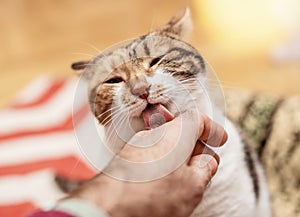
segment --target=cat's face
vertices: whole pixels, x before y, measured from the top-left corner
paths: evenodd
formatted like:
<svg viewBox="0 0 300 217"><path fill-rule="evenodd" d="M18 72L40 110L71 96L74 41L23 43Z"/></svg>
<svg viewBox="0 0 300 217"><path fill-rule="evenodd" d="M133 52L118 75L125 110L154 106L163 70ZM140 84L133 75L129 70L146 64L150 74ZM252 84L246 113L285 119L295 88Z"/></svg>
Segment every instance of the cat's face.
<svg viewBox="0 0 300 217"><path fill-rule="evenodd" d="M194 104L197 99L202 93L201 81L205 79L205 67L203 59L197 51L190 45L180 40L187 30L189 11L186 11L176 16L165 26L151 32L147 35L143 36L121 45L115 47L97 56L89 63L84 72L89 81L89 96L91 107L100 123L104 125L110 122L112 118L122 119L121 115L128 117L139 130L145 127L142 117L142 112L151 105L159 104L166 108L171 114L175 116L180 112L190 109Z"/></svg>

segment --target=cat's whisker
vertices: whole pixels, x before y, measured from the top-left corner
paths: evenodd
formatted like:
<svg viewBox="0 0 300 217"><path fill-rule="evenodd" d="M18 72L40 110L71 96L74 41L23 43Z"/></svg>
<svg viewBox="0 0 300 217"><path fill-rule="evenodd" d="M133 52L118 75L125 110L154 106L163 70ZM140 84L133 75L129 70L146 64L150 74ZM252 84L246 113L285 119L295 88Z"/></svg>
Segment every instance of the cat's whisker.
<svg viewBox="0 0 300 217"><path fill-rule="evenodd" d="M154 30L154 28L153 28L155 21L154 23L155 19L155 15L153 15L150 27L149 30L150 28L150 32Z"/></svg>
<svg viewBox="0 0 300 217"><path fill-rule="evenodd" d="M97 118L99 118L103 115L113 110L114 109L122 107L120 106L122 105L118 105L116 106L115 106L106 110L106 111L97 116Z"/></svg>
<svg viewBox="0 0 300 217"><path fill-rule="evenodd" d="M128 114L124 115L123 113L119 113L118 115L118 119L116 123L111 125L108 130L107 133L107 137L106 137L110 144L109 144L113 149L114 151L115 140L116 142L118 138L116 137L119 135L117 135L114 137L112 137L114 133L117 129L115 127L117 126L121 128L122 128L123 124L126 123L127 119L129 116ZM125 141L124 142L125 144Z"/></svg>
<svg viewBox="0 0 300 217"><path fill-rule="evenodd" d="M120 107L120 108L112 112L102 121L103 123L103 125L105 125L109 123L111 118L113 117L116 118L119 112L123 110L125 108Z"/></svg>
<svg viewBox="0 0 300 217"><path fill-rule="evenodd" d="M90 43L86 42L80 42L85 45L86 45L95 50L99 53L103 52L97 48L97 47Z"/></svg>
<svg viewBox="0 0 300 217"><path fill-rule="evenodd" d="M115 115L111 113L106 116L108 117L106 117L102 120L102 124L106 124L106 120L107 122L110 117L111 119L111 116ZM106 115L103 113L101 114L98 116L97 117L98 120L101 116ZM117 112L118 111L114 112L117 113Z"/></svg>
<svg viewBox="0 0 300 217"><path fill-rule="evenodd" d="M208 88L217 87L225 88L238 89L242 87L235 86L223 85L222 83L221 85L216 83L217 84L210 83L207 85Z"/></svg>
<svg viewBox="0 0 300 217"><path fill-rule="evenodd" d="M183 85L183 87L181 88L176 87L172 86L170 87L172 88L168 88L164 90L167 92L170 92L176 90L176 92L189 92L191 90L198 90L199 88L199 86L193 86Z"/></svg>
<svg viewBox="0 0 300 217"><path fill-rule="evenodd" d="M201 87L197 86L185 86L185 88L180 91L187 91L194 90L198 90L203 89Z"/></svg>
<svg viewBox="0 0 300 217"><path fill-rule="evenodd" d="M179 83L198 83L198 79L181 79L177 81L181 82Z"/></svg>
<svg viewBox="0 0 300 217"><path fill-rule="evenodd" d="M169 88L169 87L173 88L178 89L178 85L171 84L169 85L164 85L164 88ZM189 83L186 84L182 82L179 80L179 82L183 87L189 84Z"/></svg>
<svg viewBox="0 0 300 217"><path fill-rule="evenodd" d="M198 84L192 83L183 83L181 82L182 87L193 86L197 87L202 86L200 85L197 83ZM177 85L177 87L178 87L178 86Z"/></svg>
<svg viewBox="0 0 300 217"><path fill-rule="evenodd" d="M129 104L130 103L118 106L114 106L116 107L110 109L110 112L112 109L116 109L117 110L112 111L111 114L110 114L102 121L105 126L109 123L109 119L112 117L116 117L118 115L118 111L119 112L126 109L126 108ZM117 109L115 108L119 108ZM103 112L102 114L104 114Z"/></svg>
<svg viewBox="0 0 300 217"><path fill-rule="evenodd" d="M209 82L208 83L212 82L220 84L230 85L234 85L232 86L237 85L235 83L221 80L217 80L212 78L207 78L205 79Z"/></svg>
<svg viewBox="0 0 300 217"><path fill-rule="evenodd" d="M108 112L112 112L108 115L110 116L114 115L116 113L120 110L122 109L122 105L117 105L119 106L115 106L109 109L97 116L97 118L99 118L104 115L108 113Z"/></svg>
<svg viewBox="0 0 300 217"><path fill-rule="evenodd" d="M126 117L127 118L129 117L129 113L130 109L131 109L129 105L130 105L130 103L126 103L128 104L123 105L121 109L119 109L115 112L116 114L114 115L115 119L119 119L122 114L123 116L123 120L124 122ZM121 121L119 120L118 122L114 123L114 124L118 126L118 124L119 126ZM125 113L124 111L125 109Z"/></svg>
<svg viewBox="0 0 300 217"><path fill-rule="evenodd" d="M116 119L118 123L119 120L117 120L122 113L123 112L119 112L123 109L121 109L119 110L118 111L115 115L114 113L115 121ZM102 125L104 126L108 126L106 125L110 122L108 121L104 124ZM114 124L116 124L115 122ZM111 116L110 115L110 117L111 117Z"/></svg>
<svg viewBox="0 0 300 217"><path fill-rule="evenodd" d="M195 82L195 80L190 80L188 81L180 81L179 80L180 84L185 85L190 84L194 84Z"/></svg>
<svg viewBox="0 0 300 217"><path fill-rule="evenodd" d="M77 52L73 52L70 54L77 55L82 55L87 56L92 58L96 55L85 53Z"/></svg>
<svg viewBox="0 0 300 217"><path fill-rule="evenodd" d="M181 83L188 83L198 81L198 79L193 79L195 78L191 79L187 79L183 80L184 79L178 81Z"/></svg>
<svg viewBox="0 0 300 217"><path fill-rule="evenodd" d="M200 88L191 88L179 89L179 90L175 88L173 89L169 88L171 89L169 89L164 92L172 94L174 91L175 90L176 90L176 94L183 93L188 93L192 90L197 90Z"/></svg>
<svg viewBox="0 0 300 217"><path fill-rule="evenodd" d="M184 89L179 90L175 88L173 89L171 89L165 90L165 94L168 94L166 95L171 94L175 91L173 90L176 90L176 95L178 95L178 93L187 93L191 91L187 90L182 90Z"/></svg>
<svg viewBox="0 0 300 217"><path fill-rule="evenodd" d="M107 141L111 141L108 143L111 143L108 145L114 145L112 144L111 144L112 138L113 134L117 134L113 132L116 132L116 127L115 129L116 124L113 125L110 125L107 130L106 135L106 137ZM118 122L122 122L124 118L120 117L118 120ZM113 139L117 139L115 138L113 138Z"/></svg>

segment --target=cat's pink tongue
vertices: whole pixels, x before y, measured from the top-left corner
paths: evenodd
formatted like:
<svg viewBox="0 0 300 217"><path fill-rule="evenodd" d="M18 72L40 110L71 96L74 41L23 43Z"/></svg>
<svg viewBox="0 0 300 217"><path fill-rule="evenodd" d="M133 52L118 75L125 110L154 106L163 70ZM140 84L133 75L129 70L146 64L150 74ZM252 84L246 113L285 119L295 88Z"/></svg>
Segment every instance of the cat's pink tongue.
<svg viewBox="0 0 300 217"><path fill-rule="evenodd" d="M143 119L147 127L154 128L159 126L174 119L174 115L167 110L163 105L159 104L155 104L148 107L142 112Z"/></svg>

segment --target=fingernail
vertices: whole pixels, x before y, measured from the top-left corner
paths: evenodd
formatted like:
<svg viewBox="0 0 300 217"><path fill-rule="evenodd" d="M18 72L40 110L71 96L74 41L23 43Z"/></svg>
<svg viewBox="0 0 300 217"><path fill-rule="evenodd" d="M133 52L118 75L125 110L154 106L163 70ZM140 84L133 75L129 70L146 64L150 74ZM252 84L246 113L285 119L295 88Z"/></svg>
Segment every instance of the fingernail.
<svg viewBox="0 0 300 217"><path fill-rule="evenodd" d="M200 155L199 166L200 168L205 167L208 165L209 168L213 176L216 172L218 167L218 163L216 159L212 156L208 154L202 154Z"/></svg>

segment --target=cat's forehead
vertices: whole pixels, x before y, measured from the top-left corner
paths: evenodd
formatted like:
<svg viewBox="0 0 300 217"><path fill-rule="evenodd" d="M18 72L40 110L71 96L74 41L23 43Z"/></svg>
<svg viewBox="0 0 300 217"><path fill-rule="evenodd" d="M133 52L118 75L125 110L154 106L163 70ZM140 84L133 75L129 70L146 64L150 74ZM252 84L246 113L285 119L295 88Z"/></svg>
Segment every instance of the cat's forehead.
<svg viewBox="0 0 300 217"><path fill-rule="evenodd" d="M86 78L88 78L90 86L93 87L98 85L108 77L112 73L118 70L115 70L125 64L146 60L150 58L154 58L164 56L164 59L185 63L190 69L193 67L193 71L200 71L204 66L203 59L195 48L188 44L175 38L160 36L154 36L150 34L135 39L126 41L115 45L105 50L91 61L84 72Z"/></svg>
<svg viewBox="0 0 300 217"><path fill-rule="evenodd" d="M114 68L118 67L125 63L133 61L137 59L149 58L153 58L158 57L164 55L172 49L176 48L183 49L189 52L197 52L193 47L186 43L177 39L172 38L168 37L148 35L146 35L135 39L126 41L112 46L104 51L93 59L87 68L86 71L102 73L112 72Z"/></svg>

